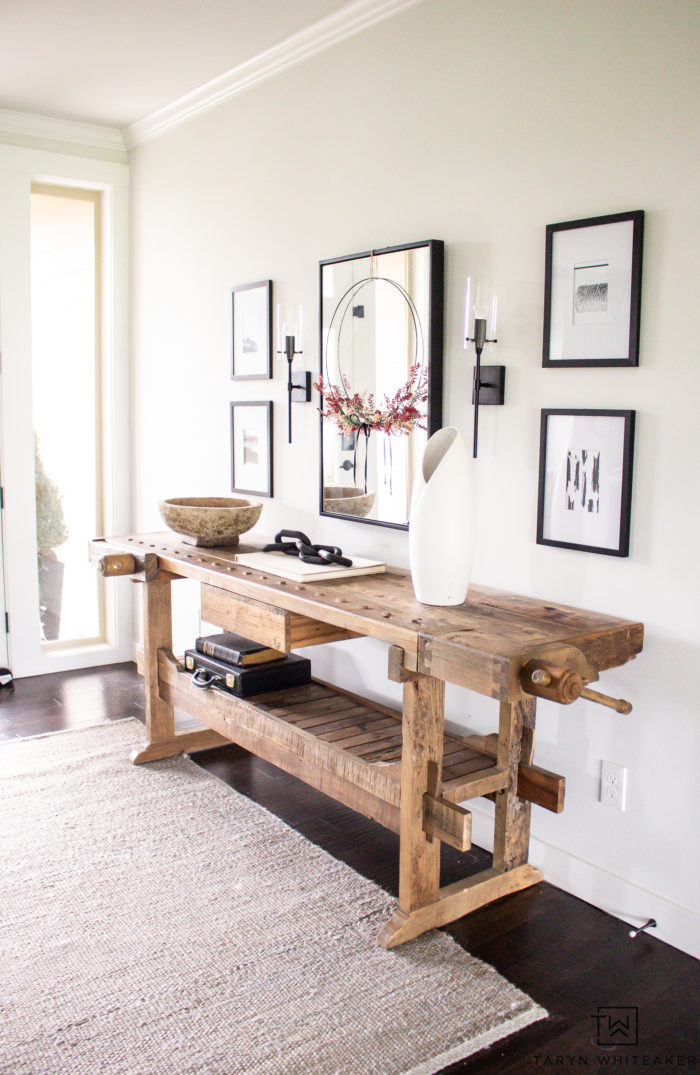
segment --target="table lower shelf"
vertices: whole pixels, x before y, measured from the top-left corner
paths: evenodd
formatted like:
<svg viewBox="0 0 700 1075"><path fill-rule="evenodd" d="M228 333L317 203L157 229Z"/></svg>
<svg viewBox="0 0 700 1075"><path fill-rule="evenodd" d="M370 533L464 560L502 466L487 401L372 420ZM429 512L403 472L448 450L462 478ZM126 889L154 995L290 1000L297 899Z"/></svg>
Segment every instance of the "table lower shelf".
<svg viewBox="0 0 700 1075"><path fill-rule="evenodd" d="M159 652L159 693L164 700L184 711L210 729L393 830L399 831L401 764L401 716L389 708L316 681L301 687L240 699L214 687L204 691L192 685L191 676L168 652ZM442 797L454 803L498 791L508 785L508 772L494 764L494 757L469 745L465 739L446 732L444 743Z"/></svg>
<svg viewBox="0 0 700 1075"><path fill-rule="evenodd" d="M402 717L392 709L314 680L303 687L241 699L214 687L204 691L192 685L191 676L166 648L157 651L157 692L163 702L190 715L205 727L196 731L162 733L131 756L137 764L234 742L385 827L401 833L400 905L378 934L378 943L390 949L435 927L444 925L498 898L537 883L543 875L524 861L494 867L439 890L437 871L430 891L418 892L408 884L406 873L413 859L403 846L406 833L401 825L402 773L401 755ZM471 814L456 803L505 790L509 784L509 773L495 764L498 736L455 735L448 732L444 737L443 782L436 795L425 793L422 798L422 829L427 836L465 851L471 842ZM558 812L563 806L564 778L530 765L519 765L517 797ZM439 871L439 842L433 864ZM152 670L151 685L155 688L156 670ZM418 804L409 797L412 812Z"/></svg>

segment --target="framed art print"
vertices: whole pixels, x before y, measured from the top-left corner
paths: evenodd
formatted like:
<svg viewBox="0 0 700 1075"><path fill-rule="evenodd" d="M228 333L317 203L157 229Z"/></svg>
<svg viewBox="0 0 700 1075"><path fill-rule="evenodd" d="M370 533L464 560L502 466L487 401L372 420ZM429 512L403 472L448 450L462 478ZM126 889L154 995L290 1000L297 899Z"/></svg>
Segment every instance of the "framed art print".
<svg viewBox="0 0 700 1075"><path fill-rule="evenodd" d="M644 211L625 213L549 225L546 231L543 367L636 366L639 361L639 339Z"/></svg>
<svg viewBox="0 0 700 1075"><path fill-rule="evenodd" d="M273 405L271 401L231 402L231 445L232 467L232 491L260 496L273 497L273 458L272 421Z"/></svg>
<svg viewBox="0 0 700 1075"><path fill-rule="evenodd" d="M635 411L542 409L541 418L537 535L537 543L624 557L629 555L630 518L635 416Z"/></svg>
<svg viewBox="0 0 700 1075"><path fill-rule="evenodd" d="M232 290L232 379L241 380L268 379L272 377L272 282L268 280L251 284L241 285Z"/></svg>

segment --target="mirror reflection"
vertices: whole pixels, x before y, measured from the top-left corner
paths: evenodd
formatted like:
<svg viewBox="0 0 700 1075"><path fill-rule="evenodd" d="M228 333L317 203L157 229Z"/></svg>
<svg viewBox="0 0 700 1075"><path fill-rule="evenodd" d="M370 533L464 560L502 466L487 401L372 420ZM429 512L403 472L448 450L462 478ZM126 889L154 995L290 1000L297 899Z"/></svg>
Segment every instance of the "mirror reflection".
<svg viewBox="0 0 700 1075"><path fill-rule="evenodd" d="M441 426L442 358L443 243L429 241L321 262L321 376L317 385L322 396L321 477L321 513L406 529L413 478L429 436Z"/></svg>

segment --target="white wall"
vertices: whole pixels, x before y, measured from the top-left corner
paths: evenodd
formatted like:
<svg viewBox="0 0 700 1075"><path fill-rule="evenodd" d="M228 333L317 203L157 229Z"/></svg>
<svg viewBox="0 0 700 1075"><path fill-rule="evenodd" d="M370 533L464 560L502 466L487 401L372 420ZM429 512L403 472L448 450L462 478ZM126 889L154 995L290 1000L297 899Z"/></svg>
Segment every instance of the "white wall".
<svg viewBox="0 0 700 1075"><path fill-rule="evenodd" d="M446 240L445 422L471 434L470 363L461 348L463 286L468 271L489 272L500 284L499 361L508 365L506 407L484 411L480 427L476 581L646 622L645 650L635 662L602 678L601 689L635 702L629 718L582 701L567 709L541 702L535 761L567 776L567 807L559 818L535 808L533 854L550 880L636 922L654 914L660 936L700 955L697 835L700 733L696 683L699 646L697 419L700 395L695 307L700 270L697 107L700 7L685 0L590 0L576 4L546 0L427 0L133 151L134 406L136 526L161 529L155 503L161 496L228 492L230 399L275 399L275 502L267 503L258 529L269 534L279 525L295 525L352 551L407 565L406 534L317 517L318 418L313 405L294 407L294 446L286 447L284 370L277 366L274 382L230 382L229 290L235 284L271 277L277 300L302 302L314 323L319 259L426 237ZM639 369L542 370L541 361L545 224L639 208L646 210L641 352ZM638 414L630 558L625 560L535 545L539 414L543 406L634 408ZM316 672L377 696L397 697L386 680L384 647L363 639L313 653ZM602 758L629 766L628 810L619 814L597 802ZM496 703L453 688L447 696L451 720L493 730ZM185 634L195 627L190 591L182 600ZM478 804L477 832L484 842L486 805ZM306 341L311 369L317 369L318 343Z"/></svg>

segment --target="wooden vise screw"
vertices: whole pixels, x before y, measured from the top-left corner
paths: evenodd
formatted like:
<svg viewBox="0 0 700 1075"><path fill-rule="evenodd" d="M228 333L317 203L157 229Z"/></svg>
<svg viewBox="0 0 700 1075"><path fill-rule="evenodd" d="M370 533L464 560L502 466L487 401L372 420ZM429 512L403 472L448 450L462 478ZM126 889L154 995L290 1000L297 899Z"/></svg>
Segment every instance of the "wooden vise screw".
<svg viewBox="0 0 700 1075"><path fill-rule="evenodd" d="M585 687L583 677L573 669L555 667L546 663L531 659L522 668L519 676L522 689L527 693L565 704L570 704L578 698L582 697L610 708L621 714L629 714L632 710L632 705L626 700L616 699Z"/></svg>
<svg viewBox="0 0 700 1075"><path fill-rule="evenodd" d="M98 560L97 567L100 574L104 577L111 577L134 574L138 569L134 556L128 553L126 554L111 554L103 556Z"/></svg>

